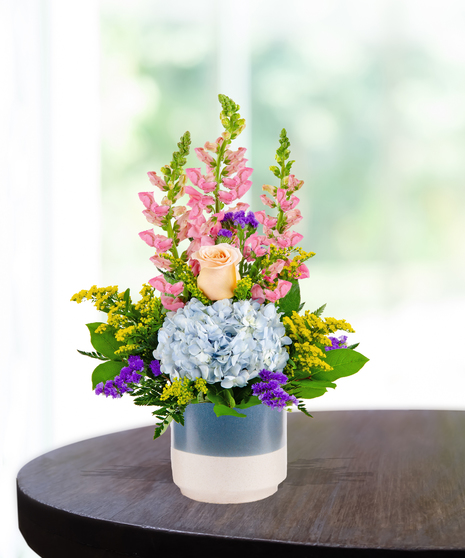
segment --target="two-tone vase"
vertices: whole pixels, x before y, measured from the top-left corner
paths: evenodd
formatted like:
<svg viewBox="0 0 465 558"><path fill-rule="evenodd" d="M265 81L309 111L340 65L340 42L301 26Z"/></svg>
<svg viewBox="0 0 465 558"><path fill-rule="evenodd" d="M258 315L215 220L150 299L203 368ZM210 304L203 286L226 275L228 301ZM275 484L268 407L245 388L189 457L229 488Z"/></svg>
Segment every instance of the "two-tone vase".
<svg viewBox="0 0 465 558"><path fill-rule="evenodd" d="M174 422L171 426L171 458L173 481L180 489L183 495L196 501L221 504L250 502L267 498L276 492L279 484L287 477L287 412L273 409L262 404L245 409L238 409L246 418L230 416L216 416L211 403L190 404L186 409L184 426Z"/></svg>

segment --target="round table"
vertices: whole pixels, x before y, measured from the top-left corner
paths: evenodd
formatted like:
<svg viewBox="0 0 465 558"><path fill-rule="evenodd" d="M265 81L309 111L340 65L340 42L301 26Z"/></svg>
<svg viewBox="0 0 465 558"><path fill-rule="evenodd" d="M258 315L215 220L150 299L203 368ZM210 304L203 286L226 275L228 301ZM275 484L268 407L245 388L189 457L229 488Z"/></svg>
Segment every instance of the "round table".
<svg viewBox="0 0 465 558"><path fill-rule="evenodd" d="M204 504L187 499L172 482L169 456L170 434L153 441L153 426L124 431L79 442L50 452L32 461L20 470L17 482L19 526L29 546L44 558L176 557L182 553L189 557L215 558L289 556L293 558L339 556L407 556L411 557L465 555L465 413L457 411L375 411L317 412L312 420L299 412L288 416L288 475L275 495L259 502L231 505Z"/></svg>

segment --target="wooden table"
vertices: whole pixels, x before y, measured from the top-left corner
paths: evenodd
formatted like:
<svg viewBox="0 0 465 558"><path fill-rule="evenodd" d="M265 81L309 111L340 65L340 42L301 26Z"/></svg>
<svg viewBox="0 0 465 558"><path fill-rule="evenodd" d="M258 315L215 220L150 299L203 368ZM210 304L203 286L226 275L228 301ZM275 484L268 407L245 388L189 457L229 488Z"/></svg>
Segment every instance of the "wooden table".
<svg viewBox="0 0 465 558"><path fill-rule="evenodd" d="M27 542L40 556L48 558L179 557L239 558L364 556L465 556L465 412L445 411L353 411L349 412L317 412L312 420L299 413L290 415L288 430L289 464L288 476L274 496L258 502L234 505L203 504L185 498L172 482L169 458L170 435L152 441L153 428L149 427L102 436L57 449L28 463L18 474L18 504L20 529Z"/></svg>

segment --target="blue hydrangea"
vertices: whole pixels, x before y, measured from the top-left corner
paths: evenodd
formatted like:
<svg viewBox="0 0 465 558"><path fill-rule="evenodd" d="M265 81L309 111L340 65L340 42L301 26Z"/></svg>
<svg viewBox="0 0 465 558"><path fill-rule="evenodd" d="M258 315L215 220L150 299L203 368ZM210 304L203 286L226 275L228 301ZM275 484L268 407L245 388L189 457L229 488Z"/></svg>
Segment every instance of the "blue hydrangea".
<svg viewBox="0 0 465 558"><path fill-rule="evenodd" d="M169 375L171 380L186 377L191 380L202 377L210 384L220 382L223 388L243 387L263 369L271 371L283 371L289 357L285 345L291 344L290 338L285 335L285 330L273 303L261 305L257 302L249 300L233 302L229 299L219 300L209 307L193 297L185 307L173 312L168 312L163 325L158 334L158 347L153 353L154 357L161 362L161 371Z"/></svg>

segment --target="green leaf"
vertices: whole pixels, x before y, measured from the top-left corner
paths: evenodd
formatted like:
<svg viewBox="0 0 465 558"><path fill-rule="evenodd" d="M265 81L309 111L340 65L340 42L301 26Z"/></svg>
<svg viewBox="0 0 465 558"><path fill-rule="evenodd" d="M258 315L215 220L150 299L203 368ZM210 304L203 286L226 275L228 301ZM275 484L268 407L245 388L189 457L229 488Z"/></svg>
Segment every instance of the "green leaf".
<svg viewBox="0 0 465 558"><path fill-rule="evenodd" d="M105 361L109 360L108 358L101 354L97 352L87 352L79 350L76 351L80 353L80 354L93 358Z"/></svg>
<svg viewBox="0 0 465 558"><path fill-rule="evenodd" d="M219 394L213 392L211 388L210 388L206 396L208 400L216 405L223 405L227 406L227 403L223 396Z"/></svg>
<svg viewBox="0 0 465 558"><path fill-rule="evenodd" d="M229 389L225 389L221 392L224 396L224 398L227 402L228 407L233 408L236 406L236 402Z"/></svg>
<svg viewBox="0 0 465 558"><path fill-rule="evenodd" d="M107 326L107 329L101 333L95 333L95 331L102 323L97 322L86 324L90 332L92 346L96 349L97 352L112 360L121 360L120 356L114 354L116 350L124 344L115 339L113 330Z"/></svg>
<svg viewBox="0 0 465 558"><path fill-rule="evenodd" d="M298 312L300 305L300 287L298 281L294 280L292 282L292 286L286 296L279 300L278 306L277 310L284 313L284 316L289 317L291 316L293 311Z"/></svg>
<svg viewBox="0 0 465 558"><path fill-rule="evenodd" d="M261 402L258 397L259 396L250 396L242 401L242 403L236 405L236 408L243 409L244 409L261 404Z"/></svg>
<svg viewBox="0 0 465 558"><path fill-rule="evenodd" d="M330 371L321 371L317 372L312 376L317 380L321 380L334 381L342 377L351 376L360 370L369 359L360 353L351 349L337 349L326 352L326 362L334 369Z"/></svg>
<svg viewBox="0 0 465 558"><path fill-rule="evenodd" d="M322 396L323 395L327 392L327 388L320 388L316 389L309 387L304 387L301 389L299 389L295 391L295 395L300 399L311 399Z"/></svg>
<svg viewBox="0 0 465 558"><path fill-rule="evenodd" d="M245 418L247 415L239 413L236 410L224 405L220 404L215 404L213 409L217 417L226 415L238 417Z"/></svg>
<svg viewBox="0 0 465 558"><path fill-rule="evenodd" d="M95 389L98 384L109 380L113 380L120 372L124 365L124 363L120 361L112 361L114 360L100 363L94 370L92 376L92 381L93 389Z"/></svg>
<svg viewBox="0 0 465 558"><path fill-rule="evenodd" d="M305 406L304 402L299 401L298 408L301 412L302 412L307 416L311 418L313 418L311 414L309 414Z"/></svg>
<svg viewBox="0 0 465 558"><path fill-rule="evenodd" d="M216 405L221 405L233 408L237 405L232 394L230 390L226 389L220 389L218 390L211 386L207 394L207 398Z"/></svg>
<svg viewBox="0 0 465 558"><path fill-rule="evenodd" d="M303 387L308 388L314 389L327 388L335 388L337 387L335 383L325 380L307 379L309 380L303 380L297 383Z"/></svg>
<svg viewBox="0 0 465 558"><path fill-rule="evenodd" d="M320 317L325 309L326 307L326 302L325 304L318 308L316 311L312 312L312 314L317 315L315 316Z"/></svg>

